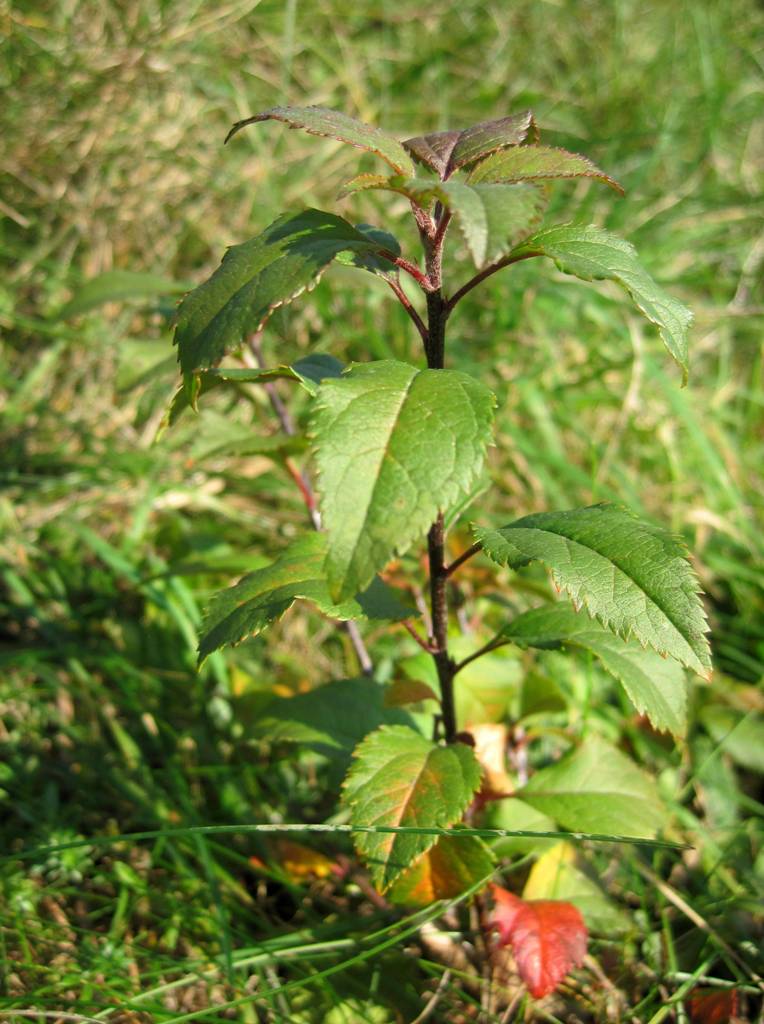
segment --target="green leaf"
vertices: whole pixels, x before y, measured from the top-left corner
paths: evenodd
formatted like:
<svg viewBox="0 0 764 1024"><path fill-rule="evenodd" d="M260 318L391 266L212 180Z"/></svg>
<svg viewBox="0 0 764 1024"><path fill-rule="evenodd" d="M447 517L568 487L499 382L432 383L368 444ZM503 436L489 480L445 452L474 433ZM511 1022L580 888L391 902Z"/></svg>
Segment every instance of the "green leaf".
<svg viewBox="0 0 764 1024"><path fill-rule="evenodd" d="M284 614L297 598L308 600L329 616L341 620L364 618L398 621L417 614L399 601L394 590L378 580L370 579L364 592L339 604L334 603L330 597L323 569L326 553L326 536L315 533L307 535L294 543L270 565L246 575L238 584L217 594L204 613L199 651L199 664L212 652L224 646L234 645L256 635Z"/></svg>
<svg viewBox="0 0 764 1024"><path fill-rule="evenodd" d="M119 270L113 270L104 273L88 281L73 295L72 299L55 314L55 319L63 320L89 311L111 302L120 302L138 297L142 299L183 293L188 290L188 284L167 279L154 274Z"/></svg>
<svg viewBox="0 0 764 1024"><path fill-rule="evenodd" d="M363 253L350 250L344 252L340 252L336 258L338 263L363 269L382 277L387 280L396 280L399 275L397 267L388 260L384 260L371 253ZM355 226L358 231L382 249L389 252L395 256L399 256L401 252L401 247L395 236L383 229L364 223L360 223Z"/></svg>
<svg viewBox="0 0 764 1024"><path fill-rule="evenodd" d="M698 593L698 584L681 541L661 529L637 519L619 507L601 504L575 510L529 515L499 530L477 528L474 535L492 560L515 567L537 559L550 570L556 587L568 593L576 607L583 606L607 628L627 641L632 637L663 655L670 656L705 677L711 669L705 614Z"/></svg>
<svg viewBox="0 0 764 1024"><path fill-rule="evenodd" d="M557 148L542 146L524 146L504 150L492 154L472 169L467 179L470 184L508 182L536 181L550 179L591 178L601 181L623 195L624 190L616 181L601 171L586 157Z"/></svg>
<svg viewBox="0 0 764 1024"><path fill-rule="evenodd" d="M413 173L413 165L402 144L393 137L379 129L340 112L318 106L302 107L275 107L235 123L226 137L226 143L245 126L270 120L285 122L290 128L302 129L310 134L330 138L376 154L384 160L398 172L409 174Z"/></svg>
<svg viewBox="0 0 764 1024"><path fill-rule="evenodd" d="M390 1009L368 999L348 998L334 1004L322 1017L324 1024L355 1024L359 1022L366 1024L392 1024L397 1019ZM304 1017L300 1017L294 1024L305 1024L316 1019L315 1014L308 1014Z"/></svg>
<svg viewBox="0 0 764 1024"><path fill-rule="evenodd" d="M442 836L416 863L397 880L390 892L391 902L413 906L429 906L438 900L455 898L475 884L492 873L495 863L492 853L482 840L473 836L457 838Z"/></svg>
<svg viewBox="0 0 764 1024"><path fill-rule="evenodd" d="M736 762L748 770L764 774L764 715L752 709L747 711L716 705L711 705L702 709L699 716L703 725L722 751L728 754Z"/></svg>
<svg viewBox="0 0 764 1024"><path fill-rule="evenodd" d="M479 268L501 257L537 224L542 215L546 200L542 191L530 185L514 185L490 184L473 186L460 181L435 182L429 179L407 179L397 176L362 175L347 183L340 196L356 191L373 189L398 192L423 208L437 200L455 216L473 260Z"/></svg>
<svg viewBox="0 0 764 1024"><path fill-rule="evenodd" d="M351 825L396 827L407 826L446 828L460 819L480 785L481 770L472 748L460 743L441 747L405 726L380 727L357 747L354 761L344 784L343 801L352 811ZM373 882L383 891L435 843L436 835L369 833L355 836L356 847L369 863Z"/></svg>
<svg viewBox="0 0 764 1024"><path fill-rule="evenodd" d="M298 214L286 214L278 219L256 238L228 249L220 266L210 278L185 297L178 311L175 338L182 370L187 375L216 364L226 353L242 344L249 336L261 328L275 308L291 301L318 280L325 269L341 252L353 251L362 254L379 253L385 248L340 217L310 209Z"/></svg>
<svg viewBox="0 0 764 1024"><path fill-rule="evenodd" d="M563 646L577 648L593 653L608 672L621 682L628 696L640 714L646 714L656 729L670 731L675 735L685 735L687 692L684 672L676 661L666 659L634 642L628 642L608 631L597 622L574 608L569 602L560 602L526 612L515 619L500 632L502 636L523 647L552 648Z"/></svg>
<svg viewBox="0 0 764 1024"><path fill-rule="evenodd" d="M556 830L556 824L554 820L516 797L511 797L491 802L486 808L486 827L502 829L509 831L547 832ZM491 847L498 857L514 857L520 854L535 852L554 846L557 840L549 838L540 838L512 836L506 836L492 841Z"/></svg>
<svg viewBox="0 0 764 1024"><path fill-rule="evenodd" d="M309 746L331 759L349 761L351 752L364 737L383 724L409 725L412 719L407 713L384 705L384 688L372 680L362 678L334 681L293 697L276 699L265 710L254 724L254 735L271 743L292 743Z"/></svg>
<svg viewBox="0 0 764 1024"><path fill-rule="evenodd" d="M537 771L517 794L522 800L554 819L564 828L569 830L652 838L665 821L666 815L653 782L630 759L596 735L592 735L577 748L552 765Z"/></svg>
<svg viewBox="0 0 764 1024"><path fill-rule="evenodd" d="M474 186L451 180L440 185L441 201L455 216L477 268L494 262L507 253L516 242L530 231L541 220L546 201L542 192L532 186L491 184Z"/></svg>
<svg viewBox="0 0 764 1024"><path fill-rule="evenodd" d="M191 389L183 385L175 393L159 431L174 425L188 408L196 408L200 397L225 384L267 383L281 378L298 382L312 397L316 394L320 382L326 377L339 377L345 365L329 354L314 353L290 365L282 365L268 369L246 368L214 368L197 373Z"/></svg>
<svg viewBox="0 0 764 1024"><path fill-rule="evenodd" d="M464 373L451 370L422 370L400 362L389 360L354 365L338 380L323 380L316 397L310 431L315 444L322 517L329 541L326 570L332 596L341 600L363 589L395 554L401 554L428 529L440 510L446 511L466 494L479 475L490 433L495 398L485 386Z"/></svg>
<svg viewBox="0 0 764 1024"><path fill-rule="evenodd" d="M586 281L601 280L612 280L624 287L646 318L656 325L668 351L682 370L684 384L688 376L688 331L693 318L691 312L657 285L638 261L636 250L630 243L595 226L568 224L544 230L527 239L513 252L513 256L541 255L550 257L561 271Z"/></svg>
<svg viewBox="0 0 764 1024"><path fill-rule="evenodd" d="M304 437L287 435L280 432L269 435L253 435L251 430L240 430L222 440L213 430L210 437L204 436L193 444L190 454L194 461L224 458L245 458L260 455L276 460L282 460L288 457L300 454L306 450L307 442Z"/></svg>
<svg viewBox="0 0 764 1024"><path fill-rule="evenodd" d="M465 129L438 132L406 140L402 144L416 160L435 171L443 180L456 170L505 147L518 146L530 136L535 141L538 136L538 130L530 110L522 113L495 120L482 122Z"/></svg>

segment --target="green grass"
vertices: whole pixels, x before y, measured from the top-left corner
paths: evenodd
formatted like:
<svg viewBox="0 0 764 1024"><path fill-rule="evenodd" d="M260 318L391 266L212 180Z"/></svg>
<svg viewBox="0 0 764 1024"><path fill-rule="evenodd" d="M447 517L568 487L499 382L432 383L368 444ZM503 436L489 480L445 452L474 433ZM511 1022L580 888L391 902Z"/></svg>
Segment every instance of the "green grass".
<svg viewBox="0 0 764 1024"><path fill-rule="evenodd" d="M337 189L357 169L357 152L272 125L252 128L221 148L231 122L280 101L340 107L404 137L531 106L549 143L582 150L627 187L620 202L595 186L559 185L549 214L570 209L633 240L650 272L695 310L690 388L683 390L655 335L635 320L615 290L581 286L543 266L522 264L472 293L452 319L449 365L485 374L501 400L491 488L472 510L484 522L607 498L623 502L686 536L707 594L717 672L711 687L694 687L690 736L678 746L645 730L597 676L549 657L538 671L564 694L563 729L591 727L620 742L659 778L662 796L674 810L672 839L693 844L690 853L586 847L582 865L607 881L608 913L628 912L629 928L595 930L591 951L610 985L583 971L541 1019L684 1019L672 1003L701 965L712 986L736 981L749 1019L756 1019L763 930L762 764L764 647L764 365L762 361L762 10L751 0L669 4L565 2L402 4L234 2L224 4L21 2L2 14L3 155L0 161L0 402L0 574L0 830L7 855L103 834L256 821L324 821L335 812L336 766L253 738L258 715L271 698L359 670L348 638L320 618L295 610L268 634L195 671L196 632L206 597L301 530L305 513L285 474L267 458L215 454L217 440L241 441L253 416L264 432L275 429L263 394L241 405L223 397L152 443L177 378L168 330L174 296L114 303L70 320L55 315L86 280L111 269L138 271L181 282L202 280L226 247L256 233L285 208L312 204L385 224L391 208L405 246L414 247L403 204L366 194L334 206ZM472 1019L482 1003L480 990L424 940L370 896L345 836L316 839L316 847L351 864L346 881L296 879L280 868L284 851L253 836L189 836L70 849L0 864L0 1012L58 1010L115 1020L384 1021L371 1006L393 1007L409 1022L442 981L433 1020ZM417 358L409 321L380 284L338 268L307 299L275 315L264 340L270 358L286 362L317 347L347 359ZM394 631L370 636L383 678L409 640ZM464 582L467 600L482 585L477 568ZM529 865L521 856L508 879L521 884ZM468 273L466 261L452 262L451 282ZM484 1008L484 1020L501 1020L499 1006Z"/></svg>

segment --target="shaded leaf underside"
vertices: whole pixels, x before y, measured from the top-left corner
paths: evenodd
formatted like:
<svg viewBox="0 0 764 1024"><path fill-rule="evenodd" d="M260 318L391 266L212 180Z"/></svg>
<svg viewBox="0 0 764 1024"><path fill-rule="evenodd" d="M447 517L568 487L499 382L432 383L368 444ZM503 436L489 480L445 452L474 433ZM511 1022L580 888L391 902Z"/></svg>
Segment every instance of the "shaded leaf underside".
<svg viewBox="0 0 764 1024"><path fill-rule="evenodd" d="M162 426L173 426L188 408L196 408L198 399L225 384L264 384L279 379L291 380L299 384L311 395L315 395L320 381L327 377L337 377L341 374L344 364L331 355L320 353L314 353L290 365L282 365L268 369L246 368L214 368L197 373L191 388L182 386L175 392Z"/></svg>
<svg viewBox="0 0 764 1024"><path fill-rule="evenodd" d="M337 680L326 683L308 692L274 700L257 719L254 725L254 735L271 743L297 743L311 747L328 757L348 761L352 751L367 734L384 724L411 724L411 717L403 710L387 707L384 702L385 687L368 678Z"/></svg>
<svg viewBox="0 0 764 1024"><path fill-rule="evenodd" d="M256 635L286 612L296 599L308 600L324 613L339 620L362 618L400 620L412 616L415 612L400 602L393 590L379 580L369 581L369 587L351 599L336 604L330 597L324 573L326 538L325 534L312 533L292 544L276 561L245 576L239 583L217 594L205 611L199 648L199 661L203 661L210 653L224 646L234 645Z"/></svg>

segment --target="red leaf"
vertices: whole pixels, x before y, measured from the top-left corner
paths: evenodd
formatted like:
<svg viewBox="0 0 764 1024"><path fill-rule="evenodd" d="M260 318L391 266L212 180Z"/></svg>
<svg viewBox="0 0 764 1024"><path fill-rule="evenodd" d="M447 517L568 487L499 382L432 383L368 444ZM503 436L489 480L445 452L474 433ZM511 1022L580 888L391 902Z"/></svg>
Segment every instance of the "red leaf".
<svg viewBox="0 0 764 1024"><path fill-rule="evenodd" d="M491 926L499 931L499 940L502 945L511 945L520 975L534 997L539 998L549 994L573 967L581 964L587 950L587 930L580 912L570 903L553 900L536 900L526 901L497 886L492 886L496 904Z"/></svg>
<svg viewBox="0 0 764 1024"><path fill-rule="evenodd" d="M687 1002L690 1019L695 1024L727 1024L736 1016L738 1009L738 992L733 988L721 990L705 989L700 988L694 990Z"/></svg>

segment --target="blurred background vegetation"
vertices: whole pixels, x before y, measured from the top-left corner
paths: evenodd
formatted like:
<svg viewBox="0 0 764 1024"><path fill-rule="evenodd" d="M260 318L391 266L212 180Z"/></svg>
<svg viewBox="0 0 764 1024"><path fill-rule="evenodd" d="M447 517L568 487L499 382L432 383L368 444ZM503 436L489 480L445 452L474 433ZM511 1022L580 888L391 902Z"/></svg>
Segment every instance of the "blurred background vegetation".
<svg viewBox="0 0 764 1024"><path fill-rule="evenodd" d="M450 365L483 374L499 396L498 440L489 460L494 486L469 513L485 522L605 499L619 500L686 537L707 595L717 673L711 686L695 686L689 735L678 747L630 722L621 739L660 780L680 837L696 846L690 857L592 852L600 874L620 860L620 889L637 895L631 931L592 945L600 963L616 960L614 989L641 1021L663 1011L659 978L693 972L710 949L719 978L751 986L750 967L760 957L764 746L764 489L763 266L764 10L753 0L663 2L571 0L384 2L373 0L186 2L167 0L41 0L0 4L3 147L0 157L0 525L0 826L6 853L141 829L235 822L323 820L334 809L322 759L268 746L255 736L257 715L269 699L359 672L346 636L303 608L267 634L195 671L196 628L207 596L259 563L304 526L304 509L280 464L246 447L253 420L274 433L266 396L217 401L154 441L178 374L170 341L176 295L214 270L225 247L257 234L284 209L313 205L391 227L413 253L405 204L369 194L335 203L336 191L358 168L358 152L273 125L252 128L222 148L230 123L275 103L316 103L344 110L403 137L533 108L545 142L583 152L626 186L625 200L587 183L557 185L548 218L591 220L631 239L651 273L695 311L690 386L683 390L657 339L609 286L586 287L533 262L493 278L461 305L451 325ZM83 847L0 864L0 1006L93 1013L117 1006L155 1019L388 1021L413 1019L443 968L388 950L301 989L302 979L352 956L345 946L361 912L383 930L391 924L353 873L343 886L285 869L286 853L248 837L190 837ZM344 359L419 358L409 322L379 281L337 267L308 298L275 315L264 340L269 362L287 362L318 348ZM383 680L409 642L400 630L368 635ZM455 978L451 1020L469 1019L475 996ZM602 991L579 993L581 1019L606 1019ZM678 890L697 918L688 917L646 878L660 876ZM225 1017L208 1007L247 997ZM469 271L457 258L448 269L452 283Z"/></svg>

